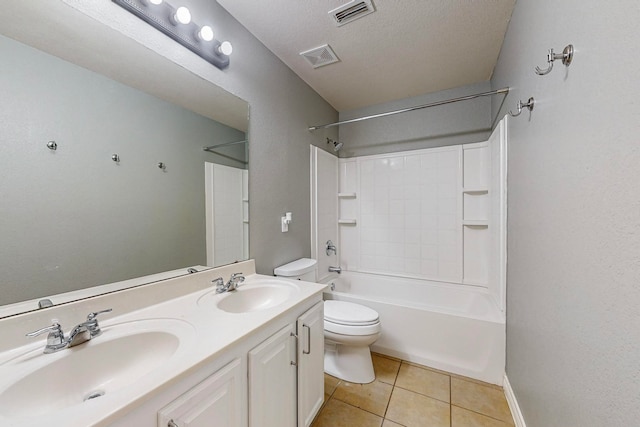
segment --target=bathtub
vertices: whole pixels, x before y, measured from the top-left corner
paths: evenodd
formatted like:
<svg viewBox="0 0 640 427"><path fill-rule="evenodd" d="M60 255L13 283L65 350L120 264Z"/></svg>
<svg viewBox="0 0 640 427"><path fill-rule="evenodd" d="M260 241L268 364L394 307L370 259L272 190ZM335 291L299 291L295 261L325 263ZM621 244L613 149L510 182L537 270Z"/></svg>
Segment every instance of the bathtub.
<svg viewBox="0 0 640 427"><path fill-rule="evenodd" d="M502 385L505 368L505 317L484 288L455 284L373 274L344 271L341 275L327 277L322 283L335 286L335 290L325 292L324 299L353 302L370 307L379 313L382 329L382 337L370 347L376 352L494 384Z"/></svg>

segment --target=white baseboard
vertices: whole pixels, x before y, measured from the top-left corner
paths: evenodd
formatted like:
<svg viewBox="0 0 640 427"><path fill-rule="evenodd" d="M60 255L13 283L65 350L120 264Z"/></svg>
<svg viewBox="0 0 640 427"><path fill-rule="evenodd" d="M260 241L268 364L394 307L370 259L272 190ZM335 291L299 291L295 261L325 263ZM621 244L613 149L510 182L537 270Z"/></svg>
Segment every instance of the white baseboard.
<svg viewBox="0 0 640 427"><path fill-rule="evenodd" d="M507 402L512 414L514 421L516 427L526 427L526 425L514 393L512 388L505 373L503 381L503 388Z"/></svg>

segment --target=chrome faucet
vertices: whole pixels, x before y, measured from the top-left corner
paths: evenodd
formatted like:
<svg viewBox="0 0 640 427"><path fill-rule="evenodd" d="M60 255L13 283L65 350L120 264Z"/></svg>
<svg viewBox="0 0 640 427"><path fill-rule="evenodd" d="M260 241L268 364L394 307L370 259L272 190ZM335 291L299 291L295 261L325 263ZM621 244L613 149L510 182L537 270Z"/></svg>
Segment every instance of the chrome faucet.
<svg viewBox="0 0 640 427"><path fill-rule="evenodd" d="M338 266L338 267L329 266L328 269L329 272L334 272L338 274L341 274L342 270L340 269L342 268Z"/></svg>
<svg viewBox="0 0 640 427"><path fill-rule="evenodd" d="M52 325L25 335L29 337L34 337L46 332L50 332L47 338L47 343L43 352L47 354L53 353L63 349L73 347L100 335L102 332L97 320L98 315L104 313L111 312L112 309L89 313L85 322L79 324L73 328L69 334L69 337L65 339L63 331L59 323L55 322Z"/></svg>
<svg viewBox="0 0 640 427"><path fill-rule="evenodd" d="M236 273L232 274L228 282L225 284L223 279L220 277L212 281L212 282L216 284L216 293L232 292L236 290L240 283L244 282L245 278L240 271L240 273Z"/></svg>

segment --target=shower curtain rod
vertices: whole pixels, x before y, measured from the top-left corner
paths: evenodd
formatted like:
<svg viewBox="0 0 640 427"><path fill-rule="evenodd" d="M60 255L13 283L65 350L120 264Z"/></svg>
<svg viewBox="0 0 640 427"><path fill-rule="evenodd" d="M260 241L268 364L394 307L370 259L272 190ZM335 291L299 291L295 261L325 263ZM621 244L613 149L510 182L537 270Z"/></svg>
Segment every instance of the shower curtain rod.
<svg viewBox="0 0 640 427"><path fill-rule="evenodd" d="M352 119L321 125L309 127L308 130L311 131L328 128L351 123L377 118L403 113L426 108L474 99L479 97L488 96L499 94L508 94L510 89L509 87L504 88L492 91L481 93L435 102L427 104L378 114Z"/></svg>
<svg viewBox="0 0 640 427"><path fill-rule="evenodd" d="M213 145L211 146L203 147L204 152L205 151L209 151L215 148L221 147L224 146L233 145L242 143L246 143L249 141L245 140L241 140L243 141L238 141L222 143Z"/></svg>
<svg viewBox="0 0 640 427"><path fill-rule="evenodd" d="M248 162L247 161L230 156L219 152L214 150L215 148L232 145L243 143L247 143L249 140L241 140L243 141L238 141L216 144L211 146L203 147L204 151L210 152L222 157L238 162L247 166Z"/></svg>

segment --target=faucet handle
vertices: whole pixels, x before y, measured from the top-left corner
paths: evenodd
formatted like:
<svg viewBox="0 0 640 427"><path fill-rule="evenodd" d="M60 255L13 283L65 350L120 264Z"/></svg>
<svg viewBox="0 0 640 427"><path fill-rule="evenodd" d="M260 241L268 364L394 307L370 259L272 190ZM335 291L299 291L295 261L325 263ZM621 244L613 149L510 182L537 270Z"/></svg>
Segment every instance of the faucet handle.
<svg viewBox="0 0 640 427"><path fill-rule="evenodd" d="M87 315L87 321L91 321L93 320L100 314L111 312L113 309L111 308L109 309L107 309L96 312L92 312Z"/></svg>
<svg viewBox="0 0 640 427"><path fill-rule="evenodd" d="M234 287L232 288L235 289L239 283L243 283L245 281L245 277L244 277L242 272L238 272L240 273L233 273L230 277L228 284L228 286Z"/></svg>
<svg viewBox="0 0 640 427"><path fill-rule="evenodd" d="M213 280L212 279L212 283L216 285L216 293L219 293L224 292L225 288L225 283L223 278L221 277L219 277Z"/></svg>
<svg viewBox="0 0 640 427"><path fill-rule="evenodd" d="M99 336L102 332L97 320L97 315L110 312L114 309L108 309L96 312L92 312L87 315L87 320L85 324L91 338Z"/></svg>
<svg viewBox="0 0 640 427"><path fill-rule="evenodd" d="M26 334L27 337L34 337L42 334L46 332L50 332L47 338L47 343L43 352L43 353L48 354L55 352L64 348L68 345L67 341L65 340L64 333L59 323L55 322L49 326Z"/></svg>
<svg viewBox="0 0 640 427"><path fill-rule="evenodd" d="M49 332L51 336L52 335L59 335L59 337L63 338L64 334L61 327L59 323L55 322L50 326L28 333L24 335L28 337L33 337L38 336L46 332Z"/></svg>

